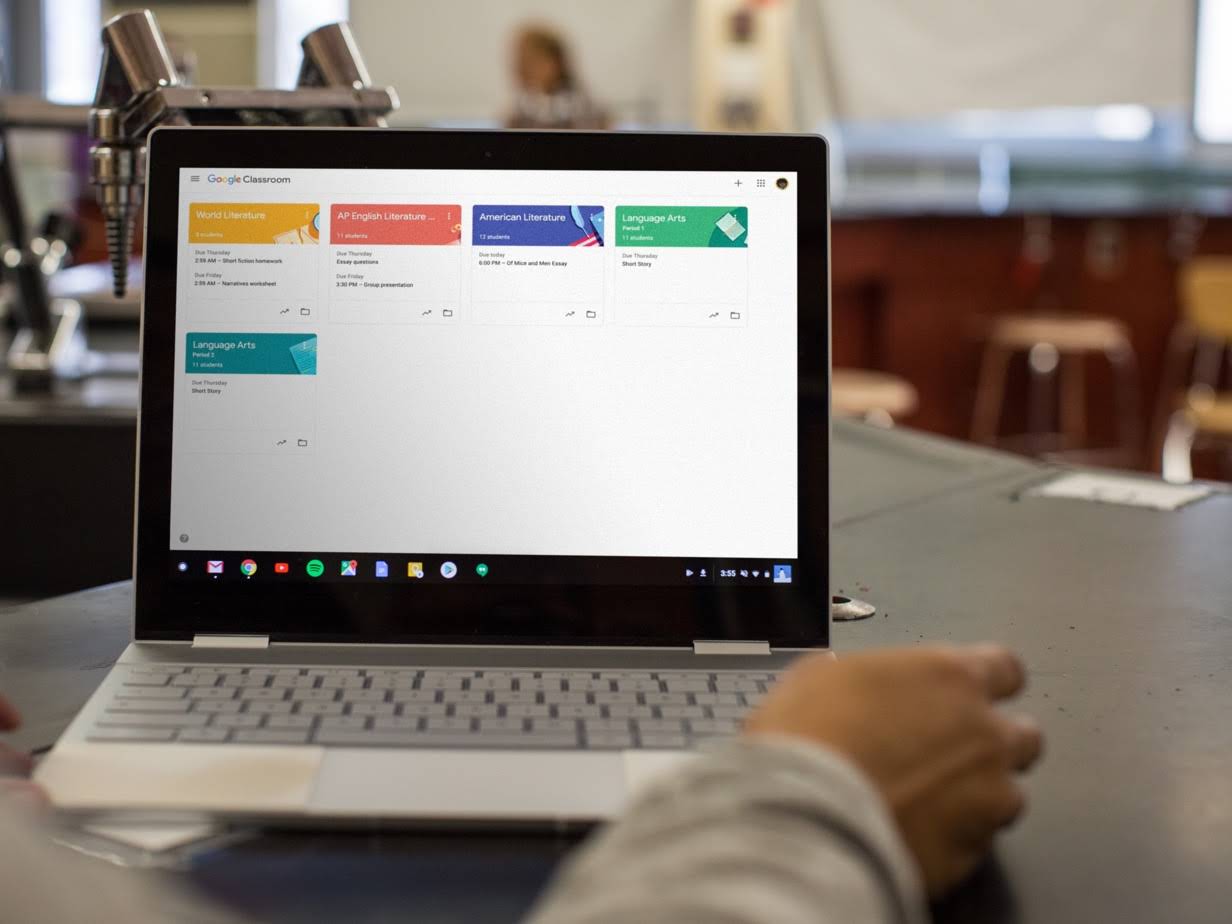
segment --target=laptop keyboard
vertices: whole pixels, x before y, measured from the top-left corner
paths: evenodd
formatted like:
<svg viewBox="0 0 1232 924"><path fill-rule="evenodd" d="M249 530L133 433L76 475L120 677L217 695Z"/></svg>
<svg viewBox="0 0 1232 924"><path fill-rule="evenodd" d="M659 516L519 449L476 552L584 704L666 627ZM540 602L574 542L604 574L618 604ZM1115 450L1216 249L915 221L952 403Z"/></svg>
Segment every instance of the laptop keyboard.
<svg viewBox="0 0 1232 924"><path fill-rule="evenodd" d="M568 671L195 666L183 665L117 666L113 696L86 735L91 741L436 748L685 749L704 739L735 735L745 714L760 702L775 677L769 672L708 672Z"/></svg>

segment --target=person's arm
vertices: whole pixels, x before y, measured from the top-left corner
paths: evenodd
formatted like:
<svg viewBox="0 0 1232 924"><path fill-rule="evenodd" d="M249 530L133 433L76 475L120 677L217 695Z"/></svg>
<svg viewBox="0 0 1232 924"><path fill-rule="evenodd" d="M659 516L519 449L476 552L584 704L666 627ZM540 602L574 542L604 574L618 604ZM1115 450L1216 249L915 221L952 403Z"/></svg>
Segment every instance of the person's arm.
<svg viewBox="0 0 1232 924"><path fill-rule="evenodd" d="M48 805L45 794L26 778L31 766L30 758L0 742L0 921L33 924L86 921L92 924L127 924L150 921L174 921L189 924L241 924L240 917L182 889L152 871L121 868L101 860L91 860L52 841L44 812ZM17 712L0 694L0 732L15 730L21 722Z"/></svg>
<svg viewBox="0 0 1232 924"><path fill-rule="evenodd" d="M1019 662L1004 649L983 646L964 649L930 648L853 655L836 664L810 657L793 669L748 721L742 740L676 769L638 799L625 816L595 837L567 866L531 915L532 924L614 924L627 921L656 922L900 924L927 920L924 894L939 894L963 877L987 850L996 831L1016 818L1025 801L1014 777L1040 754L1040 733L1033 723L1003 714L993 703L1018 691L1025 679Z"/></svg>
<svg viewBox="0 0 1232 924"><path fill-rule="evenodd" d="M572 861L531 919L536 924L606 924L610 922L712 922L716 924L914 924L925 921L922 885L881 798L849 762L822 748L785 738L735 742L692 761L670 774L638 800L626 817L603 832Z"/></svg>

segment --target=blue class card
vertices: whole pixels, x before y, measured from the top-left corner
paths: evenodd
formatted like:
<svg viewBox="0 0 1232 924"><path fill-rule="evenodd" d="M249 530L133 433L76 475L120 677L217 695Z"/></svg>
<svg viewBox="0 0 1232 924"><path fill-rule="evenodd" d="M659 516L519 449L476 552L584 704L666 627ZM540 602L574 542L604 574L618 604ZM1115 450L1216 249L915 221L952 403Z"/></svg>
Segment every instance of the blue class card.
<svg viewBox="0 0 1232 924"><path fill-rule="evenodd" d="M603 207L595 205L477 205L473 207L472 244L476 246L561 246L588 247L603 246Z"/></svg>

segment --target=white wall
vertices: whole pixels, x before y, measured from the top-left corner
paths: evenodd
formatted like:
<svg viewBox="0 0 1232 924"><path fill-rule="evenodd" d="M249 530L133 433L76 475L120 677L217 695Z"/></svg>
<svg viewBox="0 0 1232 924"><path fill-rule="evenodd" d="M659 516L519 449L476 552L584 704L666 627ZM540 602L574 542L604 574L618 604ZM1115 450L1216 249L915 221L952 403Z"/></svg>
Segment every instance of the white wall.
<svg viewBox="0 0 1232 924"><path fill-rule="evenodd" d="M529 20L548 22L561 29L570 41L581 78L598 102L613 104L619 117L629 118L638 100L651 101L661 122L684 124L690 113L690 53L692 0L458 0L351 0L351 23L375 82L395 86L403 105L396 121L403 124L430 121L500 119L512 99L509 57L510 38L518 25Z"/></svg>
<svg viewBox="0 0 1232 924"><path fill-rule="evenodd" d="M1135 103L1161 107L1187 106L1190 93L1194 5L1186 0L901 0L797 0L806 43L820 53L805 65L812 83L829 82L829 92L822 95L831 115L859 118L924 117L962 109L995 109Z"/></svg>

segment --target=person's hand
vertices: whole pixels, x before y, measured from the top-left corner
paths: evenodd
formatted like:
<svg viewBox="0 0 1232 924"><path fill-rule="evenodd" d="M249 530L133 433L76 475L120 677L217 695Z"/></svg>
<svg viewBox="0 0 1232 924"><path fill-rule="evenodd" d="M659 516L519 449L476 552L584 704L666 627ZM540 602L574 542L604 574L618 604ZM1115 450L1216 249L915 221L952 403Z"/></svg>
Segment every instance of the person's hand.
<svg viewBox="0 0 1232 924"><path fill-rule="evenodd" d="M848 758L863 771L885 798L918 865L930 895L936 896L963 879L987 851L997 830L1011 823L1024 810L1025 796L1014 775L1030 766L1042 752L1041 730L1032 720L1003 713L993 704L1020 691L1026 677L1019 659L1001 646L982 645L966 647L936 646L853 654L836 661L824 655L807 656L788 672L745 723L746 734L788 735L818 741Z"/></svg>
<svg viewBox="0 0 1232 924"><path fill-rule="evenodd" d="M46 797L42 790L28 779L32 766L31 757L0 742L0 798L30 807L45 807ZM0 732L15 731L20 725L20 715L4 697L0 694Z"/></svg>

